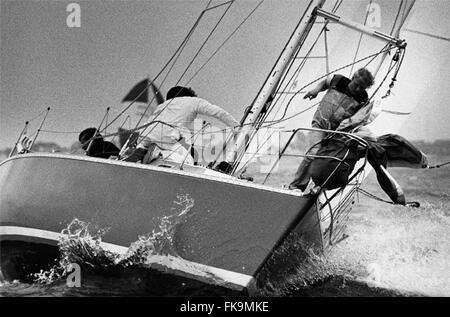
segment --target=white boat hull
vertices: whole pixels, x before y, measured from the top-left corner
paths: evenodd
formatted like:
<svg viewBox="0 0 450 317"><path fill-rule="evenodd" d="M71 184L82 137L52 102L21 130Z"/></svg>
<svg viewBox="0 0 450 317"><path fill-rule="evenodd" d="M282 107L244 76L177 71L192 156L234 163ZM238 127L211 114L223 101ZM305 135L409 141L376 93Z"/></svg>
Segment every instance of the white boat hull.
<svg viewBox="0 0 450 317"><path fill-rule="evenodd" d="M172 247L174 256L188 263L209 268L227 283L235 287L248 288L254 281L256 275L273 251L295 227L301 233L303 220L308 223L307 238L311 243L321 245L321 235L317 214L313 211L307 214L314 202L289 190L277 189L231 178L226 175L219 177L207 175L210 171L202 167L185 166L183 171L179 169L68 155L40 154L27 154L13 157L0 164L0 240L29 241L36 243L56 245L58 235L75 218L102 228L110 228L101 240L117 250L126 249L142 235L159 231L163 217L170 217L174 224ZM190 208L180 206L180 196L190 201ZM174 216L185 212L183 216Z"/></svg>

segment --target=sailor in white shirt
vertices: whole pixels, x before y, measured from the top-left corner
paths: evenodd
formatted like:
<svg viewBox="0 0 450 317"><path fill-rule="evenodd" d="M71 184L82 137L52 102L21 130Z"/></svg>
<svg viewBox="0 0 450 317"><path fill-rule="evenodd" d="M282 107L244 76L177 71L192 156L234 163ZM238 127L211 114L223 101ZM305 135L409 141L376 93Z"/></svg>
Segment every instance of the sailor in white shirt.
<svg viewBox="0 0 450 317"><path fill-rule="evenodd" d="M148 126L141 134L146 137L138 144L136 151L125 161L132 161L136 162L142 160L147 163L157 156L162 156L163 158L179 162L185 160L186 163L193 163L191 155L186 155L187 149L181 146L179 142L183 139L190 142L192 136L194 121L198 115L208 116L216 119L225 125L230 128L236 128L241 124L230 114L218 106L212 104L204 99L197 97L194 91L190 88L179 86L171 88L167 94L167 100L157 107L147 123L156 122ZM149 150L154 153L148 154Z"/></svg>

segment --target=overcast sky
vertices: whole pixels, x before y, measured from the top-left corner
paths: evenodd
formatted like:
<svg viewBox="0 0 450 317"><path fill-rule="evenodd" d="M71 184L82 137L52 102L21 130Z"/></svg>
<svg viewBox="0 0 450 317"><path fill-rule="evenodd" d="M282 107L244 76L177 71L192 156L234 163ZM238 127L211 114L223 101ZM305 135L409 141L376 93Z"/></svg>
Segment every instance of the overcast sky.
<svg viewBox="0 0 450 317"><path fill-rule="evenodd" d="M13 145L27 120L32 120L29 131L34 132L43 118L42 110L52 107L43 129L59 133L41 133L39 140L55 141L66 147L76 140L78 131L90 126L98 126L108 106L112 108L109 120L126 107L120 101L132 86L147 76L155 77L181 42L208 2L204 0L90 1L46 1L0 0L0 43L1 47L0 82L0 148ZM266 0L219 52L189 84L203 97L227 109L239 120L246 106L251 103L293 29L304 9L305 2L292 0ZM414 111L405 122L401 134L407 138L431 140L450 138L450 116L448 80L450 75L449 42L408 31L401 34L408 42L403 82L395 92L398 101L408 100L408 94L419 94L414 105L408 107ZM450 1L444 0L417 1L415 15L409 29L450 39ZM217 31L218 38L208 43L193 70L198 68L260 1L242 0L233 4ZM67 7L71 2L80 5L80 27L68 27L67 20L69 13ZM206 15L199 28L210 29L223 10ZM383 14L393 13L391 2L380 1ZM162 88L164 94L176 81L175 77L168 77ZM195 73L191 71L182 79L183 84ZM193 41L200 42L200 32L194 35ZM362 4L353 0L355 11ZM178 78L184 68L176 68ZM186 51L195 52L194 48L187 47ZM161 83L164 76L160 76L156 83ZM179 62L186 65L187 57ZM352 18L355 14L343 11Z"/></svg>

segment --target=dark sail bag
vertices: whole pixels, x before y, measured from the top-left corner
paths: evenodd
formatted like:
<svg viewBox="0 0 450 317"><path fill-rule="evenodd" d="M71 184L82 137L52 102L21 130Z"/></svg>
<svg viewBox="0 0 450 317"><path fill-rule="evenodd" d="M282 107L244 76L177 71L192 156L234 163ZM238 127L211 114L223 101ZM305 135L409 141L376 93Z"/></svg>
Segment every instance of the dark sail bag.
<svg viewBox="0 0 450 317"><path fill-rule="evenodd" d="M350 176L358 159L358 142L342 135L337 135L321 140L321 145L317 153L310 166L310 175L315 184L329 190L344 187L347 183Z"/></svg>

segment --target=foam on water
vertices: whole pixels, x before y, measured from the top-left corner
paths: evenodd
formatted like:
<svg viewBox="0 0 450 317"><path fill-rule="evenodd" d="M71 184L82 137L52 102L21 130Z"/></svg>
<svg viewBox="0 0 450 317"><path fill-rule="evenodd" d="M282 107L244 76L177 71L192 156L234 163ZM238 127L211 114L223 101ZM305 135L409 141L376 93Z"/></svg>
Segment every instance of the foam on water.
<svg viewBox="0 0 450 317"><path fill-rule="evenodd" d="M102 238L109 228L96 228L93 224L74 218L66 228L61 231L62 235L58 244L60 251L60 256L59 263L46 272L42 270L34 275L36 283L43 284L50 284L62 279L68 274L68 268L71 263L83 263L83 267L89 267L94 268L105 267L113 265L118 257L118 255L106 250L101 247Z"/></svg>
<svg viewBox="0 0 450 317"><path fill-rule="evenodd" d="M364 199L353 212L348 228L349 238L336 246L330 254L330 258L340 266L348 268L355 277L381 287L431 296L450 296L450 272L449 268L450 258L450 232L448 188L441 185L448 181L448 171L438 175L432 174L428 171L421 171L420 182L407 182L412 172L399 169L392 172L395 178L400 180L409 196L420 201L422 205L418 208L389 205ZM381 194L375 179L372 175L365 184L372 192ZM428 188L436 194L433 196L421 191L422 188Z"/></svg>
<svg viewBox="0 0 450 317"><path fill-rule="evenodd" d="M318 284L324 283L331 278L343 274L342 270L312 246L307 244L299 235L293 231L271 256L266 263L257 277L257 284L260 295L269 296L292 296L296 294L304 292Z"/></svg>
<svg viewBox="0 0 450 317"><path fill-rule="evenodd" d="M173 239L175 231L177 225L183 222L194 205L194 200L187 195L177 195L177 200L173 202L175 206L171 208L169 215L163 216L160 220L159 230L154 230L150 233L139 236L137 241L132 243L125 255L119 257L116 261L117 264L125 266L140 264L148 264L148 260L151 256L156 254L161 255L171 255L178 256L173 246Z"/></svg>
<svg viewBox="0 0 450 317"><path fill-rule="evenodd" d="M176 257L176 253L173 247L173 238L175 229L178 223L182 223L194 205L194 200L187 195L178 195L173 207L168 215L163 216L160 220L158 230L153 230L152 232L140 235L136 241L132 243L124 254L118 254L107 250L102 247L102 237L108 232L109 228L99 228L94 224L77 219L73 219L69 225L61 232L63 234L58 244L61 256L58 264L49 270L40 272L35 275L35 282L39 284L51 284L63 279L67 276L69 263L76 263L80 265L84 271L88 270L91 273L107 273L112 271L122 270L128 267L138 267L145 268L151 259L153 255L171 255Z"/></svg>

